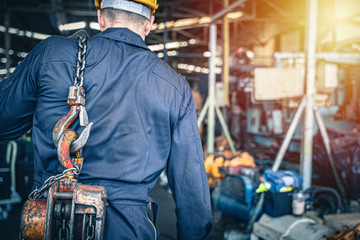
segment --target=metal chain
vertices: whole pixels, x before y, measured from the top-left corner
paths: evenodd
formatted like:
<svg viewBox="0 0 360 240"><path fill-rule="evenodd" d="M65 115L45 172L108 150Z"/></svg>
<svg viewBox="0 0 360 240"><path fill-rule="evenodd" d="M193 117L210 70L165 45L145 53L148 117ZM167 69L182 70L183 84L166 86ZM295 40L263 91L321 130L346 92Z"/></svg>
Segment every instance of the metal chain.
<svg viewBox="0 0 360 240"><path fill-rule="evenodd" d="M65 218L62 219L61 228L59 228L59 239L57 240L66 240L70 239L69 236L70 238L69 233L69 229L67 225L66 227L66 222Z"/></svg>
<svg viewBox="0 0 360 240"><path fill-rule="evenodd" d="M79 167L75 166L74 167L74 168L67 169L65 170L60 174L53 176L49 177L40 188L35 189L29 194L28 199L38 199L42 197L44 191L48 189L54 184L60 180L66 177L75 175L76 178L80 173L80 171ZM87 48L86 41L86 36L78 36L78 51L77 58L76 75L74 83L74 86L80 86L80 88L83 84L84 76L84 72L86 61L85 56ZM73 171L73 173L68 175L66 173L70 171Z"/></svg>
<svg viewBox="0 0 360 240"><path fill-rule="evenodd" d="M86 60L85 56L87 47L86 44L86 36L79 36L78 39L78 50L77 61L76 78L75 76L74 86L82 86L83 84L84 76L84 72L86 61Z"/></svg>
<svg viewBox="0 0 360 240"><path fill-rule="evenodd" d="M95 228L93 222L93 217L94 217L91 213L89 216L90 219L87 226L87 233L86 231L87 236L86 240L90 240L94 239L95 233Z"/></svg>
<svg viewBox="0 0 360 240"><path fill-rule="evenodd" d="M57 175L49 177L40 188L37 188L35 189L29 194L28 199L38 199L42 197L44 191L48 189L54 184L64 178L67 177L75 175L76 178L80 173L80 169L76 166L73 167L75 168L70 168L65 170L61 173ZM70 171L73 171L73 173L69 174L66 173Z"/></svg>

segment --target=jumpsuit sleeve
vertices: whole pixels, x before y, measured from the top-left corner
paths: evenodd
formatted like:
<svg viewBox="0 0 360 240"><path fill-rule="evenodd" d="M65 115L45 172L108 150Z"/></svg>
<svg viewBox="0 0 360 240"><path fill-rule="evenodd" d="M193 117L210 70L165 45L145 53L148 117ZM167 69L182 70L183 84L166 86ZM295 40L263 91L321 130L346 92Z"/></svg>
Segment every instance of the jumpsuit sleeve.
<svg viewBox="0 0 360 240"><path fill-rule="evenodd" d="M168 163L167 172L170 187L176 204L177 226L177 239L204 239L210 234L212 227L212 217L209 188L206 174L204 164L203 154L201 142L197 125L194 101L190 90L188 89L187 94L189 99L185 107L183 106L180 112L180 116L178 121L172 132L172 138L171 149Z"/></svg>
<svg viewBox="0 0 360 240"><path fill-rule="evenodd" d="M43 41L34 48L23 60L11 75L10 77L0 82L0 142L16 139L26 133L32 126L33 115L36 106L37 94L37 88L38 90L37 81L38 73L41 65L41 61L44 50L45 41Z"/></svg>

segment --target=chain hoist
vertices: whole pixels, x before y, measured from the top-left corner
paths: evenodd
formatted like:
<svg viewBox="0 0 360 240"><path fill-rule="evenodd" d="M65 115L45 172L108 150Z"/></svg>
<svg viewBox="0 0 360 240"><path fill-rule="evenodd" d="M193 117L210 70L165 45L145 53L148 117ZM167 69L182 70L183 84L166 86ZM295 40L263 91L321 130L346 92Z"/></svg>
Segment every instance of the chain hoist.
<svg viewBox="0 0 360 240"><path fill-rule="evenodd" d="M86 62L86 35L80 32L77 39L78 47L76 70L76 76L74 81L74 85L69 87L69 91L67 102L70 106L69 112L58 121L53 130L53 141L57 149L58 160L65 171L47 179L41 187L34 190L29 196L29 200L25 202L22 213L20 227L22 239L71 240L79 239L84 240L97 240L102 239L105 218L107 194L105 188L101 186L86 185L79 183L76 179L80 173L83 162L83 149L89 137L93 123L89 123L85 105L85 91L83 87L85 66ZM76 120L79 117L80 126L85 127L79 136L76 131L69 128Z"/></svg>

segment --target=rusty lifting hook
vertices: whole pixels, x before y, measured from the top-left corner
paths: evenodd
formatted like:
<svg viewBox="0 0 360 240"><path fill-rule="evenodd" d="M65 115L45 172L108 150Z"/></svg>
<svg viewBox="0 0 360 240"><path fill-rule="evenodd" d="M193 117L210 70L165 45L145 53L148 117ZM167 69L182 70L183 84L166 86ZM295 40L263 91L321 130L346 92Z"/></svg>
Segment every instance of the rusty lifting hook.
<svg viewBox="0 0 360 240"><path fill-rule="evenodd" d="M74 85L69 87L69 93L67 103L71 106L69 112L57 122L53 130L53 141L57 149L58 158L61 165L64 169L75 168L73 167L81 168L82 162L82 150L88 140L93 122L89 123L87 113L85 107L85 92L82 86L84 77L86 45L86 37L81 35L78 39L78 47L79 45L76 76ZM69 128L79 116L80 120L80 125L85 127L80 136L73 130ZM71 159L70 155L76 153L77 158Z"/></svg>

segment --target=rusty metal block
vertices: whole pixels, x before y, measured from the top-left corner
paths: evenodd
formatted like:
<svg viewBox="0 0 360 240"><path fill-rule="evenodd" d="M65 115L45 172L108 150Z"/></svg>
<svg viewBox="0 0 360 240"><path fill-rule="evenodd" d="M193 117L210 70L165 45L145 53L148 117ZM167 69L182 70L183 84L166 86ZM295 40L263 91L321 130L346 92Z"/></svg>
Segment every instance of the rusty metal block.
<svg viewBox="0 0 360 240"><path fill-rule="evenodd" d="M86 185L79 183L74 179L65 179L61 180L49 188L46 195L47 199L28 200L24 205L22 213L20 231L21 229L22 238L26 240L50 240L59 235L59 222L65 219L67 228L69 229L69 240L80 239L86 239L88 234L87 227L89 217L94 219L93 228L93 239L98 240L102 239L106 210L106 203L107 197L106 188L101 186Z"/></svg>
<svg viewBox="0 0 360 240"><path fill-rule="evenodd" d="M22 236L25 240L40 240L44 239L45 234L46 218L46 211L47 199L33 199L25 202L22 212L21 219L20 228Z"/></svg>

